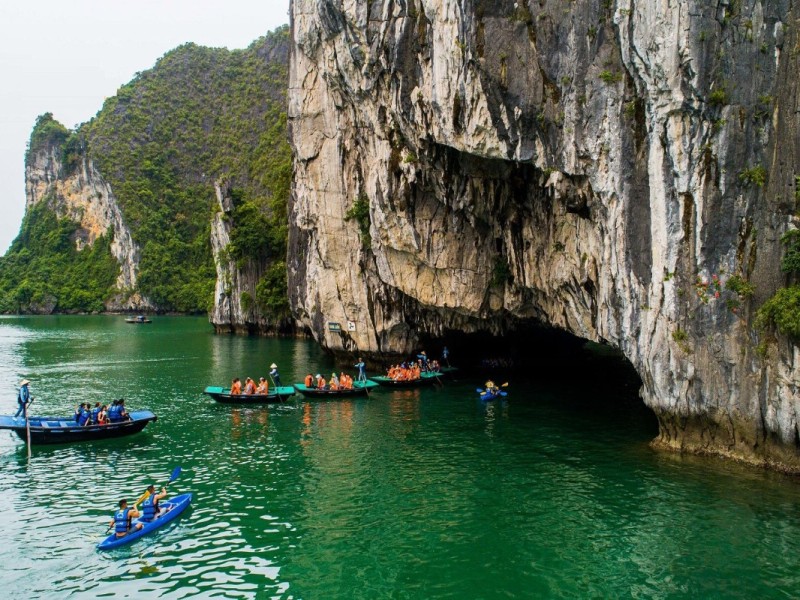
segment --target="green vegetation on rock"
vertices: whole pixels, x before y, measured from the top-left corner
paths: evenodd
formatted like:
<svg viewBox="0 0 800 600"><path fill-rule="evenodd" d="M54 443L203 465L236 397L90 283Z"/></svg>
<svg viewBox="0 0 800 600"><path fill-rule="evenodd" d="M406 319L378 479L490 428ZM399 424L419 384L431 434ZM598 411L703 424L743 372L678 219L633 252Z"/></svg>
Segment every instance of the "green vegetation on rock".
<svg viewBox="0 0 800 600"><path fill-rule="evenodd" d="M213 183L220 181L239 191L234 211L231 256L265 261L265 269L278 262L285 265L287 206L291 174L291 155L286 132L286 93L288 82L289 30L285 26L259 39L244 51L185 44L165 54L151 70L140 73L104 103L97 116L71 133L48 114L37 119L26 156L29 163L38 153L53 148L63 165L62 177L69 174L85 158L90 158L111 187L125 221L141 251L136 290L164 311L203 312L211 306L216 275L210 243L210 222L217 209ZM57 265L62 258L89 264L86 249L72 258L73 247L45 255L40 247L22 239L27 229L50 228L44 235L71 228L43 210L29 210L22 232L0 267L0 304L5 311L14 310L16 289L23 283L31 264L45 260ZM75 301L65 302L69 287L49 280L50 292L58 299L56 310L77 309ZM99 310L109 295L109 284L97 274L103 288L91 288L91 310ZM107 241L104 245L90 253L103 252L111 259ZM272 292L286 294L285 275L283 284Z"/></svg>

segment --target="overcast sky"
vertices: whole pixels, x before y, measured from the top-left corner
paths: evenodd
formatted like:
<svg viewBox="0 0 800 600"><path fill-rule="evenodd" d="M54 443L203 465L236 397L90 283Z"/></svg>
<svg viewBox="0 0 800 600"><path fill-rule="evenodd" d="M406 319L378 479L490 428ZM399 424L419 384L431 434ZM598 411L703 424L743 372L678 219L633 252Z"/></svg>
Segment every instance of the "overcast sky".
<svg viewBox="0 0 800 600"><path fill-rule="evenodd" d="M115 95L118 88L132 79L135 73L153 67L156 60L170 50L186 42L212 47L245 48L254 40L288 21L288 0L107 0L4 0L0 5L0 211L0 255L4 253L19 231L25 205L24 156L26 145L37 116L49 112L68 129L89 120L99 111L105 98Z"/></svg>

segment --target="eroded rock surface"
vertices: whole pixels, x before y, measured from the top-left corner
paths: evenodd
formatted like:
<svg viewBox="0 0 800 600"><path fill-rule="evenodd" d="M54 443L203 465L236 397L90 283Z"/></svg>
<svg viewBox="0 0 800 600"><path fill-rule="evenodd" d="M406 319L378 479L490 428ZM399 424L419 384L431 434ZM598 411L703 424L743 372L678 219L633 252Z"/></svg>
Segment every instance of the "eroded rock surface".
<svg viewBox="0 0 800 600"><path fill-rule="evenodd" d="M290 230L290 295L294 312L324 345L337 353L406 354L416 349L420 333L434 337L450 330L503 332L518 322L536 320L619 348L641 374L643 399L660 418L660 446L721 454L798 471L798 348L782 337L768 339L753 326L754 309L786 282L779 269L782 233L795 226L795 175L800 172L797 5L789 2L562 2L490 2L479 0L293 0L289 116L296 159ZM756 286L753 296L741 296L724 285L734 275ZM357 206L368 206L369 219L360 221L345 216ZM328 322L353 325L331 332Z"/></svg>

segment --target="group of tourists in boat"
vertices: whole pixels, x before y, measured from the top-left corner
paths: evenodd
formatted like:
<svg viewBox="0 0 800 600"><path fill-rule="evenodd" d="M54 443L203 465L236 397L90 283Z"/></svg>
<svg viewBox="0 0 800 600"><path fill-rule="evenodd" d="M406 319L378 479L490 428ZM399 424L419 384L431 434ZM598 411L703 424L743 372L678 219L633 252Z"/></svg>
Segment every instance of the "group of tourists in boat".
<svg viewBox="0 0 800 600"><path fill-rule="evenodd" d="M76 406L74 414L74 420L79 426L102 425L125 421L130 419L124 403L124 399L113 400L111 406L97 402L92 409L90 403L82 403Z"/></svg>
<svg viewBox="0 0 800 600"><path fill-rule="evenodd" d="M343 390L352 390L354 381L352 377L344 372L341 372L338 376L334 371L331 375L330 379L326 381L322 375L318 373L314 376L309 372L304 379L304 384L307 389L312 389L336 391Z"/></svg>
<svg viewBox="0 0 800 600"><path fill-rule="evenodd" d="M415 359L405 361L399 364L393 365L388 369L386 376L395 381L412 381L420 379L423 373L439 373L442 367L437 359L429 359L424 349ZM447 350L446 346L442 357L446 357Z"/></svg>
<svg viewBox="0 0 800 600"><path fill-rule="evenodd" d="M265 377L261 376L257 384L251 377L246 377L245 381L243 386L240 378L236 377L232 379L230 390L230 395L269 395L269 384ZM277 388L281 387L281 382L276 363L271 363L269 375Z"/></svg>

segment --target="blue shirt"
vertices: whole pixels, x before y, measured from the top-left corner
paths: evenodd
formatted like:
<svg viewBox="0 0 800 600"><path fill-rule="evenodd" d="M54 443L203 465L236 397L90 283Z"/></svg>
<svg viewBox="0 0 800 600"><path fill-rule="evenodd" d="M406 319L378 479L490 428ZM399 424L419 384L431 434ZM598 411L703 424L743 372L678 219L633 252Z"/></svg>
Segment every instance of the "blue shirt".
<svg viewBox="0 0 800 600"><path fill-rule="evenodd" d="M21 387L19 391L18 402L21 403L28 403L30 400L30 395L28 385L26 384Z"/></svg>

